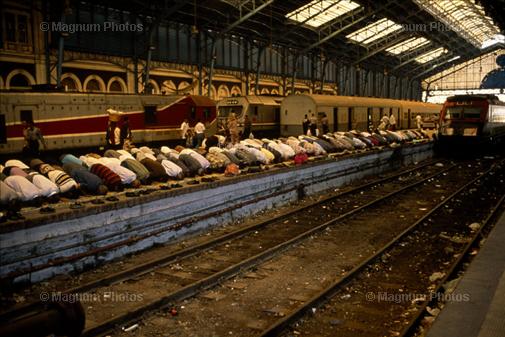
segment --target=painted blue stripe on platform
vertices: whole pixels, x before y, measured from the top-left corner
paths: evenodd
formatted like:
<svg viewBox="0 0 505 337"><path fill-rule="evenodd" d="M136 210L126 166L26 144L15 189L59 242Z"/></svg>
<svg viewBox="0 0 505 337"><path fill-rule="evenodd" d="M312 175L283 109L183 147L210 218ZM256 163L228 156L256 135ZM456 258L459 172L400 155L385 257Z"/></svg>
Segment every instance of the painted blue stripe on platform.
<svg viewBox="0 0 505 337"><path fill-rule="evenodd" d="M447 304L435 321L432 327L428 332L427 337L478 337L505 336L505 251L503 247L505 243L505 213L500 218L488 237L479 253L473 261L457 286L452 298L459 299L469 295L469 301L454 301Z"/></svg>

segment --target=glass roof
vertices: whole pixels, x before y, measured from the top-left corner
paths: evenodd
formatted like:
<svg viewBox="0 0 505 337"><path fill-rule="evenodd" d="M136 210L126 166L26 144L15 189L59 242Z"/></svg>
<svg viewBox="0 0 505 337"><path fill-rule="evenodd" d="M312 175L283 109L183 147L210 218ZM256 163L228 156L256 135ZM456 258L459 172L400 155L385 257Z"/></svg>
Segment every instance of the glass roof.
<svg viewBox="0 0 505 337"><path fill-rule="evenodd" d="M413 37L409 39L395 45L385 50L388 52L395 55L398 55L407 51L413 50L425 45L429 44L430 42L429 40L423 37Z"/></svg>
<svg viewBox="0 0 505 337"><path fill-rule="evenodd" d="M362 44L367 44L379 39L392 33L403 29L402 26L386 18L380 20L366 26L346 36L349 39Z"/></svg>
<svg viewBox="0 0 505 337"><path fill-rule="evenodd" d="M442 55L448 52L448 50L442 47L436 49L423 54L416 58L415 61L422 64L426 63L441 56Z"/></svg>
<svg viewBox="0 0 505 337"><path fill-rule="evenodd" d="M488 40L492 40L495 35L499 33L499 30L493 22L491 18L486 15L482 6L475 3L475 0L413 0L419 5L438 19L443 25L436 28L442 30L453 30L464 38L476 47L481 49L495 43L489 44Z"/></svg>
<svg viewBox="0 0 505 337"><path fill-rule="evenodd" d="M350 0L314 0L309 3L286 15L287 18L302 23L309 25L313 27L318 27L353 10L361 6L360 5Z"/></svg>

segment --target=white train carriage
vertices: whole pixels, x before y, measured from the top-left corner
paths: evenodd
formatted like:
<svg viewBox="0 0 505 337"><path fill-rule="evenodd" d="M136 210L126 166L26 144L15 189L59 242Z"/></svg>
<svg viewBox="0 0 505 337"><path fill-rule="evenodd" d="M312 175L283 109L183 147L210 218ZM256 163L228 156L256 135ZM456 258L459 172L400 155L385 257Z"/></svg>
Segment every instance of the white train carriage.
<svg viewBox="0 0 505 337"><path fill-rule="evenodd" d="M261 136L278 135L279 131L280 117L280 109L281 103L284 97L266 96L241 96L222 99L217 104L218 124L218 128L222 129L226 124L226 120L231 113L235 113L237 117L240 131L242 132L245 115L248 115L252 123L252 131L255 136Z"/></svg>
<svg viewBox="0 0 505 337"><path fill-rule="evenodd" d="M376 98L326 95L290 95L281 102L281 135L296 135L302 133L302 120L306 114L310 118L312 114L316 115L319 121L325 114L328 118L330 131L346 131L354 129L363 130L368 130L377 128L383 115L395 115L398 128L412 128L416 126L415 119L418 114L424 119L439 115L441 105L419 102Z"/></svg>

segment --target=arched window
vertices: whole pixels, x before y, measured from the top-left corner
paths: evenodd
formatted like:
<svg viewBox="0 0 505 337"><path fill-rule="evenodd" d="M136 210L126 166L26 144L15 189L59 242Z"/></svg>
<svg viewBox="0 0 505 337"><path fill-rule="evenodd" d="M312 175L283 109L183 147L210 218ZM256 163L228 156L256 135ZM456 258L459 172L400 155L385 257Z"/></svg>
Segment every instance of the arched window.
<svg viewBox="0 0 505 337"><path fill-rule="evenodd" d="M63 78L61 82L62 83L62 87L66 90L64 91L78 91L77 85L73 78L69 77L65 77L67 78Z"/></svg>
<svg viewBox="0 0 505 337"><path fill-rule="evenodd" d="M29 88L30 86L29 80L28 79L25 75L21 74L17 74L13 76L10 81L10 87L14 89L20 89Z"/></svg>
<svg viewBox="0 0 505 337"><path fill-rule="evenodd" d="M90 92L100 92L100 86L99 82L95 79L91 79L87 82L86 86L85 91Z"/></svg>

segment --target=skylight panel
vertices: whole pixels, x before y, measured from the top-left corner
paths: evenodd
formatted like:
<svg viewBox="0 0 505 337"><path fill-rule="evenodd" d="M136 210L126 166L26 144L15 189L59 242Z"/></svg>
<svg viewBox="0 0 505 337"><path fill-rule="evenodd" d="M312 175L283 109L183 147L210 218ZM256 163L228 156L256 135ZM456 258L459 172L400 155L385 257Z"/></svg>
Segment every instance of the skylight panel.
<svg viewBox="0 0 505 337"><path fill-rule="evenodd" d="M499 33L499 30L490 17L486 16L483 7L475 2L475 0L413 0L419 5L434 16L446 26L443 29L454 31L469 42L478 48L482 49L486 47L485 42L492 39L495 35Z"/></svg>
<svg viewBox="0 0 505 337"><path fill-rule="evenodd" d="M434 50L433 50L421 55L414 60L417 61L417 62L423 64L435 59L448 52L448 50L442 47L441 47Z"/></svg>
<svg viewBox="0 0 505 337"><path fill-rule="evenodd" d="M426 45L430 43L431 42L427 39L423 37L414 37L393 46L385 50L388 52L395 55L398 55L407 51L413 50Z"/></svg>
<svg viewBox="0 0 505 337"><path fill-rule="evenodd" d="M349 12L361 6L360 5L350 0L315 0L286 15L287 18L316 28Z"/></svg>
<svg viewBox="0 0 505 337"><path fill-rule="evenodd" d="M386 18L382 19L356 31L346 36L349 39L362 44L367 44L386 36L392 33L403 29L402 26Z"/></svg>

